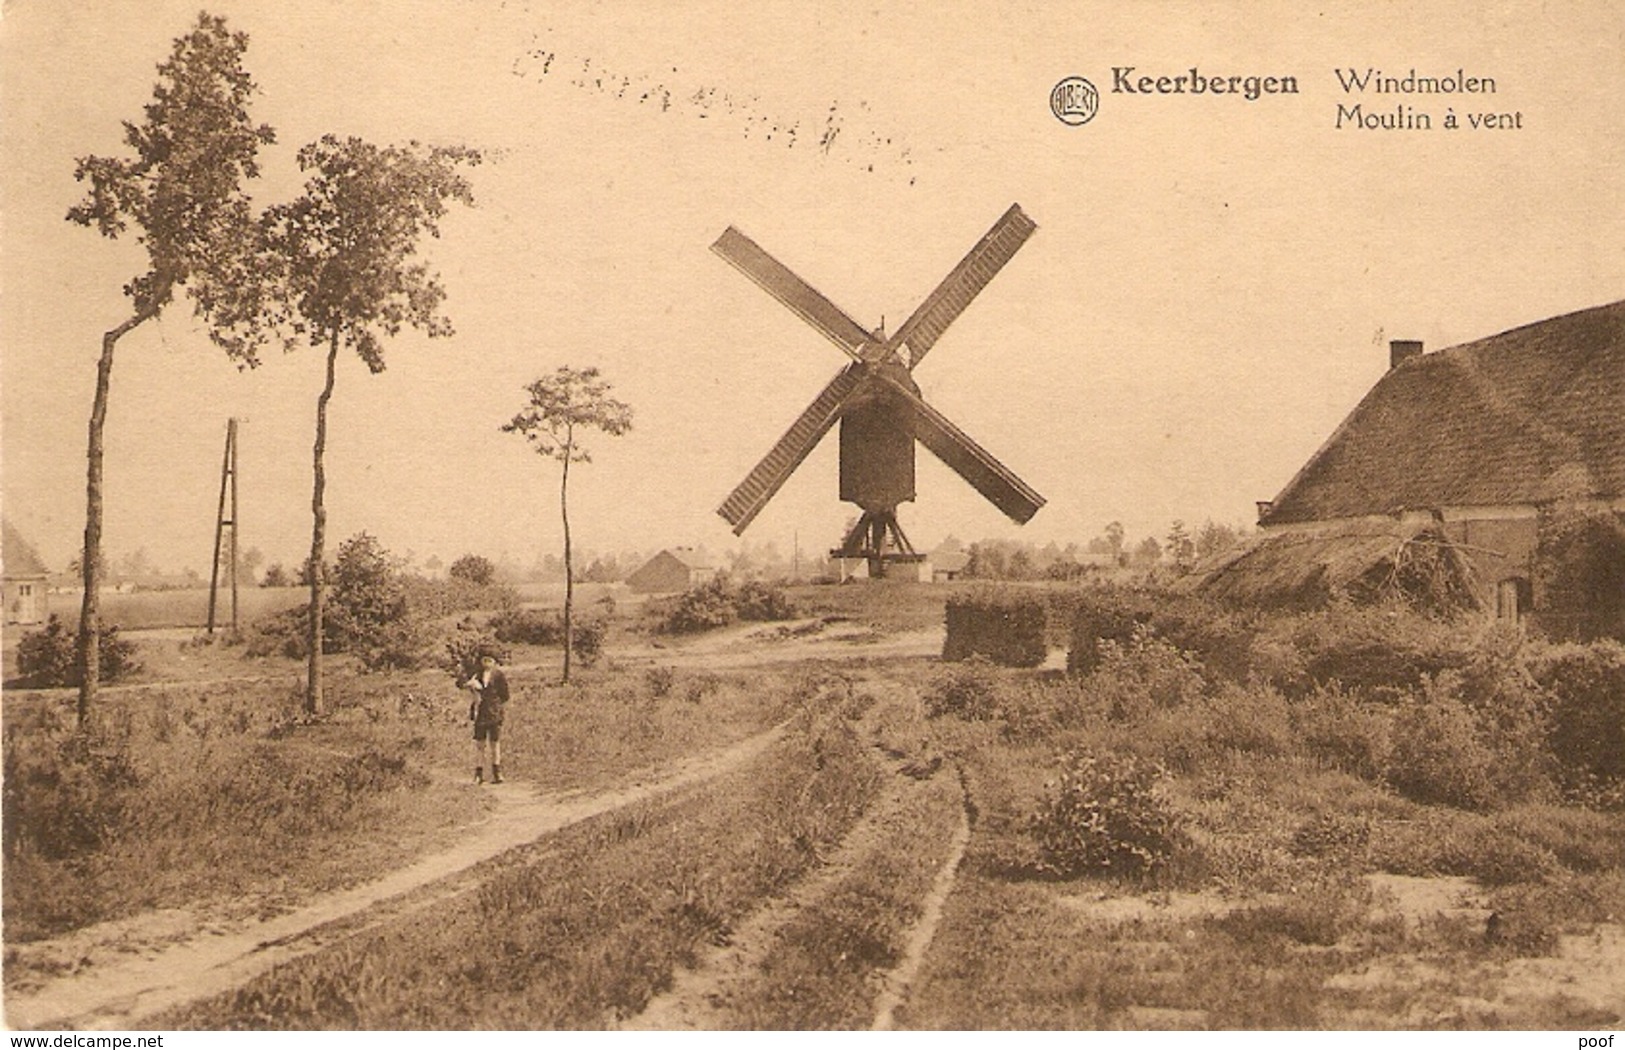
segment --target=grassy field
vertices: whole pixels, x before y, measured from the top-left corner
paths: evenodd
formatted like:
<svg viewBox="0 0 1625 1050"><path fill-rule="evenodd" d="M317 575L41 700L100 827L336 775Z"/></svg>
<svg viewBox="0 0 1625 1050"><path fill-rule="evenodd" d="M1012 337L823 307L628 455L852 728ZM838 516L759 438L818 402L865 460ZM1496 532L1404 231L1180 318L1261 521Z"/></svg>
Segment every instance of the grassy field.
<svg viewBox="0 0 1625 1050"><path fill-rule="evenodd" d="M160 1028L608 1028L656 1017L720 1028L868 1028L891 990L905 990L891 1021L915 1029L1597 1028L1619 1024L1625 1004L1603 975L1625 966L1625 828L1609 703L1625 648L1557 646L1476 626L1356 610L1270 620L1188 609L1173 598L1135 596L1157 607L1069 674L902 657L863 659L863 646L809 639L799 663L756 624L727 628L726 652L761 645L764 663L662 665L662 653L705 654L703 638L661 649L642 610L619 608L604 660L557 685L557 650L515 646L504 766L511 777L560 796L621 786L640 771L784 724L778 743L718 777L600 814L480 864L433 910L380 920L221 994L156 1018ZM106 692L89 734L73 734L68 692L6 693L4 915L8 989L45 978L18 949L90 924L182 906L226 917L282 912L442 847L492 812L492 797L471 785L466 700L443 671L360 674L347 657L333 661L333 711L312 721L298 715L298 662L153 636L135 685ZM886 584L795 589L796 616L905 636L939 625L950 588ZM933 890L967 819L971 836L945 898ZM1039 587L1051 610L1087 609L1102 596ZM909 957L925 915L942 917L919 959Z"/></svg>
<svg viewBox="0 0 1625 1050"><path fill-rule="evenodd" d="M127 631L167 628L204 627L208 621L209 592L207 587L123 593L104 589L99 599L101 614L106 622ZM247 624L308 601L308 589L301 587L244 587L239 590L238 611L240 623ZM50 611L71 627L77 627L81 602L81 592L65 592L50 595ZM231 598L229 590L223 589L216 598L216 628L229 627L231 616Z"/></svg>
<svg viewBox="0 0 1625 1050"><path fill-rule="evenodd" d="M252 900L254 908L281 906L394 867L477 818L485 804L471 786L474 755L467 722L467 699L443 672L364 675L335 673L334 710L315 722L301 716L297 669L291 660L252 660L268 681L157 685L105 693L88 734L73 733L72 696L61 692L8 694L5 707L6 937L11 944L150 909L204 901ZM547 790L592 789L643 766L760 729L783 713L752 681L714 675L665 699L655 697L642 670L587 672L564 688L549 669L514 671L504 745L505 771Z"/></svg>

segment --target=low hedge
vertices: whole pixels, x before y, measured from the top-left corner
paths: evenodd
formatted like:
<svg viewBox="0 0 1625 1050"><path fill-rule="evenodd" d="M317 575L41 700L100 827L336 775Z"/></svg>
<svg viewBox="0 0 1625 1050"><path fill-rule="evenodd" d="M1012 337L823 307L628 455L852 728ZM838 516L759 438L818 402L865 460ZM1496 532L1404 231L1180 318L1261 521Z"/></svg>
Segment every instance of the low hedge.
<svg viewBox="0 0 1625 1050"><path fill-rule="evenodd" d="M1040 596L989 590L951 597L946 604L946 635L942 659L946 661L960 661L979 655L997 664L1019 667L1036 667L1047 657L1045 604Z"/></svg>

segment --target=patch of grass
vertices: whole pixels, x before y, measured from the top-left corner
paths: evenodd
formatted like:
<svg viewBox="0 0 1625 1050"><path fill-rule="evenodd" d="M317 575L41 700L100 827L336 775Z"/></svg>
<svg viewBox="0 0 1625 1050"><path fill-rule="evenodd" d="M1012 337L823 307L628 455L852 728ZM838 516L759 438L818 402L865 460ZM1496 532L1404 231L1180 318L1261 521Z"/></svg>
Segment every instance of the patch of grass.
<svg viewBox="0 0 1625 1050"><path fill-rule="evenodd" d="M497 871L456 907L435 915L407 917L373 933L278 968L238 990L158 1021L180 1028L582 1028L638 1013L653 995L669 986L674 967L692 961L701 946L723 939L740 917L761 899L800 875L851 826L873 794L875 780L859 741L828 708L808 707L796 721L789 742L760 758L755 766L718 779L673 802L650 802L567 830Z"/></svg>
<svg viewBox="0 0 1625 1050"><path fill-rule="evenodd" d="M31 940L151 908L270 895L286 901L371 878L477 818L487 803L466 783L474 760L466 699L438 672L331 677L333 709L320 721L305 722L293 688L268 683L158 687L104 694L89 736L74 735L70 699L40 696L8 707L5 724L4 909L8 942ZM632 672L594 671L566 690L538 672L512 671L513 698L504 730L505 773L554 789L600 787L640 768L749 734L784 716L785 677L714 679L689 704L629 705L601 702L613 689L639 680Z"/></svg>
<svg viewBox="0 0 1625 1050"><path fill-rule="evenodd" d="M885 817L886 833L875 841L873 851L856 859L855 867L821 899L780 929L757 974L739 990L729 1027L790 1030L867 1028L875 1016L876 977L900 963L908 934L921 915L922 904L946 856L951 837L961 818L961 793L950 768L911 791L903 806Z"/></svg>

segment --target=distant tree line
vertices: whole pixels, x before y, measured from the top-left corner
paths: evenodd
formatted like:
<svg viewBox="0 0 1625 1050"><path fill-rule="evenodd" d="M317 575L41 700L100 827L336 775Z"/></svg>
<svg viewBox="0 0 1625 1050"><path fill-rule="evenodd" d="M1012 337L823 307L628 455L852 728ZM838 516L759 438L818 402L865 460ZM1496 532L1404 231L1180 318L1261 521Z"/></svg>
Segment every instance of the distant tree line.
<svg viewBox="0 0 1625 1050"><path fill-rule="evenodd" d="M1062 546L1053 541L1042 547L1020 540L992 539L977 541L965 548L950 538L942 547L963 549L968 558L961 573L964 578L1014 581L1075 579L1091 573L1120 568L1146 571L1162 568L1182 573L1190 571L1199 562L1237 545L1249 535L1249 530L1208 520L1193 531L1181 520L1175 520L1161 539L1148 535L1133 543L1120 522L1109 522L1100 534L1081 545L1075 542Z"/></svg>

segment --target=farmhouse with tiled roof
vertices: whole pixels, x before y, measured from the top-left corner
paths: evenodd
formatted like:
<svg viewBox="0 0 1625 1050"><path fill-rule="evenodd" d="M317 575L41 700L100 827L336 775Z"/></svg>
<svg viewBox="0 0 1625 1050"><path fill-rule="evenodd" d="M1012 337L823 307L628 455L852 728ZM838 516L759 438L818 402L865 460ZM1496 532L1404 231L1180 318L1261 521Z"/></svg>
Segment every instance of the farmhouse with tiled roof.
<svg viewBox="0 0 1625 1050"><path fill-rule="evenodd" d="M1615 623L1625 624L1625 301L1546 320L1430 354L1418 342L1394 341L1387 373L1273 501L1260 504L1261 546L1300 547L1307 555L1316 535L1392 552L1408 542L1449 545L1451 558L1467 572L1477 603L1512 619L1559 596L1545 592L1564 568L1551 560L1580 557L1591 587L1587 602L1613 603ZM1583 519L1586 542L1570 552L1576 520ZM1287 558L1301 569L1314 557ZM1358 557L1344 567L1355 574Z"/></svg>

